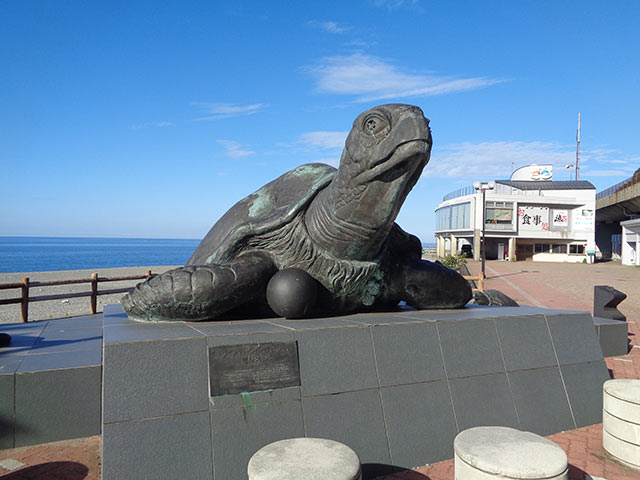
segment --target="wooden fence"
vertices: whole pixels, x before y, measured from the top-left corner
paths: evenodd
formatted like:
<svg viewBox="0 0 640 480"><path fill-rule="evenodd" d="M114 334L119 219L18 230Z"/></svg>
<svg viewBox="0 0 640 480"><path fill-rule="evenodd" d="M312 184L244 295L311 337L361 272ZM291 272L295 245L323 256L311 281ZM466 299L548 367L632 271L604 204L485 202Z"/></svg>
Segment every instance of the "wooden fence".
<svg viewBox="0 0 640 480"><path fill-rule="evenodd" d="M476 282L477 288L472 288L472 291L477 291L475 290L484 291L484 277L481 272L479 274L474 276L472 275L463 275L464 280L472 281Z"/></svg>
<svg viewBox="0 0 640 480"><path fill-rule="evenodd" d="M90 313L93 314L97 313L97 296L102 295L124 293L132 289L134 287L127 287L104 290L98 290L98 284L104 282L108 282L134 280L141 280L153 276L149 269L145 275L135 275L112 277L99 277L97 273L93 273L90 278L75 279L67 280L58 280L39 282L31 282L28 277L23 278L21 282L0 284L0 290L9 289L21 289L21 296L16 298L0 299L0 305L15 304L21 303L21 322L25 323L28 322L28 310L30 302L47 301L90 296ZM84 283L90 283L91 287L91 291L85 292L79 292L34 296L29 295L30 288L37 287L45 287L76 284L81 284Z"/></svg>

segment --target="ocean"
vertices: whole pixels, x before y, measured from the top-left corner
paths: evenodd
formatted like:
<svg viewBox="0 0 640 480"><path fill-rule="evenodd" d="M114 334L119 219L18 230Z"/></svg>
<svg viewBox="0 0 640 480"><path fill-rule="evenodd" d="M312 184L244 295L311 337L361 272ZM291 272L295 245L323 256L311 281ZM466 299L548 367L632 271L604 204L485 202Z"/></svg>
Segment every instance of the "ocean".
<svg viewBox="0 0 640 480"><path fill-rule="evenodd" d="M139 266L184 265L200 243L201 239L160 239L138 238L98 238L76 237L0 237L0 273L69 270ZM436 244L423 244L424 248Z"/></svg>
<svg viewBox="0 0 640 480"><path fill-rule="evenodd" d="M188 260L200 242L200 239L159 239L137 238L100 238L68 237L0 237L0 273L68 270L138 266L184 265Z"/></svg>

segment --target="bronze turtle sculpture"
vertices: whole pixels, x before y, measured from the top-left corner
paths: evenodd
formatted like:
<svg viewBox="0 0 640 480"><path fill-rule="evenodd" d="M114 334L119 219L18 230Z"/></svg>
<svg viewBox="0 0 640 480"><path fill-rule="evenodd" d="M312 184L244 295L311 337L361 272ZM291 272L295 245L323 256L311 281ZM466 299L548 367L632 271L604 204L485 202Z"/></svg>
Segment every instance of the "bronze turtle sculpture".
<svg viewBox="0 0 640 480"><path fill-rule="evenodd" d="M317 281L319 287L315 307L307 311L308 315L343 314L365 309L371 310L392 308L402 301L417 309L462 308L472 297L470 285L458 273L437 263L421 260L422 247L418 238L405 232L394 222L407 195L416 183L429 160L432 141L429 123L419 107L401 104L389 104L371 108L357 117L347 138L338 169L322 164L302 165L286 173L237 203L211 228L186 265L140 283L121 300L125 310L133 319L154 321L175 320L197 321L231 318L240 313L259 316L269 312L265 292L269 281L278 271L292 267L303 270Z"/></svg>

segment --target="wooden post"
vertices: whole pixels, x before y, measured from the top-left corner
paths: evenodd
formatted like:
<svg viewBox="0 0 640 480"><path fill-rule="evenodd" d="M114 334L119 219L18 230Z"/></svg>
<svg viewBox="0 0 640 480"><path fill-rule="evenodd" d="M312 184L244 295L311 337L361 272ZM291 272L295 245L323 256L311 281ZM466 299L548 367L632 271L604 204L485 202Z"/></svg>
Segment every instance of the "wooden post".
<svg viewBox="0 0 640 480"><path fill-rule="evenodd" d="M93 273L91 277L91 291L90 308L91 314L97 314L97 307L98 285L98 273Z"/></svg>
<svg viewBox="0 0 640 480"><path fill-rule="evenodd" d="M479 276L478 284L478 288L480 291L484 291L484 275L482 271Z"/></svg>
<svg viewBox="0 0 640 480"><path fill-rule="evenodd" d="M150 277L152 275L151 270L147 270L146 275L148 277Z"/></svg>
<svg viewBox="0 0 640 480"><path fill-rule="evenodd" d="M29 279L30 278L26 277L22 279L21 296L21 323L28 323L28 315L29 293Z"/></svg>

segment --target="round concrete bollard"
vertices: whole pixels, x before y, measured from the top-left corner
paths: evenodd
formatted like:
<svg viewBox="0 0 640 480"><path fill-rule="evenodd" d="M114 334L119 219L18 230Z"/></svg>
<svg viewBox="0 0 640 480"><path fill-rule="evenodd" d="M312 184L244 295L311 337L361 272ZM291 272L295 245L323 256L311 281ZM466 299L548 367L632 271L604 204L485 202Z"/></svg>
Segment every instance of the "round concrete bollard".
<svg viewBox="0 0 640 480"><path fill-rule="evenodd" d="M249 480L362 480L359 456L347 446L332 440L312 438L294 438L279 441L265 446L254 454L249 462L247 471Z"/></svg>
<svg viewBox="0 0 640 480"><path fill-rule="evenodd" d="M470 428L457 435L454 441L455 458L454 462L455 480L531 479L562 480L568 479L568 461L565 452L555 443L536 434L506 427L490 426Z"/></svg>
<svg viewBox="0 0 640 480"><path fill-rule="evenodd" d="M603 446L606 451L618 459L636 468L640 468L640 380L634 379L616 379L606 381L603 385Z"/></svg>

